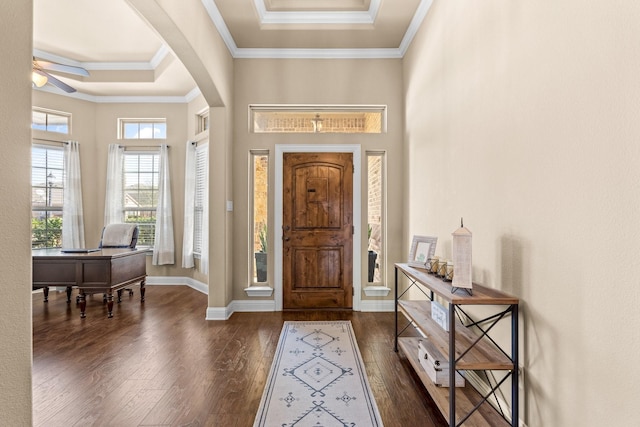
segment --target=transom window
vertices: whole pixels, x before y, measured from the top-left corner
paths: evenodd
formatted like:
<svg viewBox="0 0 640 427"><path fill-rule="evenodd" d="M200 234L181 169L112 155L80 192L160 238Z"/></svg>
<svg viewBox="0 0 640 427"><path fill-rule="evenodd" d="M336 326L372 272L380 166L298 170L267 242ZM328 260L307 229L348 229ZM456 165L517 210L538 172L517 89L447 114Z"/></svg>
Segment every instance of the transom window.
<svg viewBox="0 0 640 427"><path fill-rule="evenodd" d="M249 131L255 133L381 133L386 132L386 106L308 106L286 105L249 105Z"/></svg>
<svg viewBox="0 0 640 427"><path fill-rule="evenodd" d="M70 128L71 114L62 112L38 108L34 108L32 111L32 129L37 130L66 134L70 134Z"/></svg>
<svg viewBox="0 0 640 427"><path fill-rule="evenodd" d="M32 182L32 248L54 248L61 247L62 241L62 213L64 190L63 186L64 178L64 153L62 148L34 145L32 149L32 172L31 176Z"/></svg>
<svg viewBox="0 0 640 427"><path fill-rule="evenodd" d="M159 178L159 152L124 152L123 178L124 200L124 221L128 223L136 223L139 227L138 246L153 246L155 235L156 209L158 200Z"/></svg>
<svg viewBox="0 0 640 427"><path fill-rule="evenodd" d="M197 133L199 133L204 132L209 130L210 121L209 120L209 111L207 108L206 110L198 114L196 118L197 124Z"/></svg>
<svg viewBox="0 0 640 427"><path fill-rule="evenodd" d="M120 118L118 121L118 139L167 139L167 126L166 119L126 119Z"/></svg>

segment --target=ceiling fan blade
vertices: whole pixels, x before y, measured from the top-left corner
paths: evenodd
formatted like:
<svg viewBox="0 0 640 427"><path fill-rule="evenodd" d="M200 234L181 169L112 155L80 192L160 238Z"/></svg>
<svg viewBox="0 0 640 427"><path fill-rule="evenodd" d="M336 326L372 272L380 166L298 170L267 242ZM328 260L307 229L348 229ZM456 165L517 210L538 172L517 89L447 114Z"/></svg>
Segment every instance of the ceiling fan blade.
<svg viewBox="0 0 640 427"><path fill-rule="evenodd" d="M67 65L46 61L39 60L35 59L34 62L36 66L41 68L44 70L60 72L70 74L84 76L89 76L89 72L83 68L74 66Z"/></svg>
<svg viewBox="0 0 640 427"><path fill-rule="evenodd" d="M77 91L77 90L70 86L48 73L41 70L33 70L39 74L45 75L48 79L48 83L49 83L63 90L68 93L72 93Z"/></svg>

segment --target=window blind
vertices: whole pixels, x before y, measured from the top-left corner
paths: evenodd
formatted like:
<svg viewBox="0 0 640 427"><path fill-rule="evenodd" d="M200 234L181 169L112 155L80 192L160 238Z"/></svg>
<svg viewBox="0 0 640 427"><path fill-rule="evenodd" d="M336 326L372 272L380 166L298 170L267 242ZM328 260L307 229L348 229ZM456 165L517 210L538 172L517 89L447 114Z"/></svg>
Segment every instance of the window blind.
<svg viewBox="0 0 640 427"><path fill-rule="evenodd" d="M208 159L208 144L196 147L196 166L195 189L194 218L194 253L200 254L202 249L203 235L203 222L204 202L206 199L206 192L208 188L208 184L206 181L206 166Z"/></svg>

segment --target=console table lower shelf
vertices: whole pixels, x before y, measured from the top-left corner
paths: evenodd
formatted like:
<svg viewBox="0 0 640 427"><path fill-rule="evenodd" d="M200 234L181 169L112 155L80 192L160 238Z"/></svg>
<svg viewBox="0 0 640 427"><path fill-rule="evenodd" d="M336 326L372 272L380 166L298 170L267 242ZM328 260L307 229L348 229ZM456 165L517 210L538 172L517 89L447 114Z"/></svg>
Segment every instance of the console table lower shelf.
<svg viewBox="0 0 640 427"><path fill-rule="evenodd" d="M398 337L398 347L404 354L434 401L446 419L449 419L449 388L436 386L431 380L420 363L418 356L418 347L419 343L422 338L410 337ZM485 401L464 423L464 427L486 427L509 426L509 424L493 407ZM468 383L463 387L456 387L456 404L458 408L456 412L457 415L469 413L473 408L481 402L482 398L478 392Z"/></svg>

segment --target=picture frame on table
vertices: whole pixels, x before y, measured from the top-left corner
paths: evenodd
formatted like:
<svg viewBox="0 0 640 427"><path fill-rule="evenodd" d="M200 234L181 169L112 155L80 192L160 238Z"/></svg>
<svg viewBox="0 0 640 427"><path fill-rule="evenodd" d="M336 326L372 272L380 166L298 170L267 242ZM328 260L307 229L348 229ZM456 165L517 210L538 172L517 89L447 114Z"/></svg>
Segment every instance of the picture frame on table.
<svg viewBox="0 0 640 427"><path fill-rule="evenodd" d="M412 267L423 268L427 268L426 264L429 259L434 256L437 242L437 237L431 236L425 236L415 235L413 238L408 261L408 265Z"/></svg>

